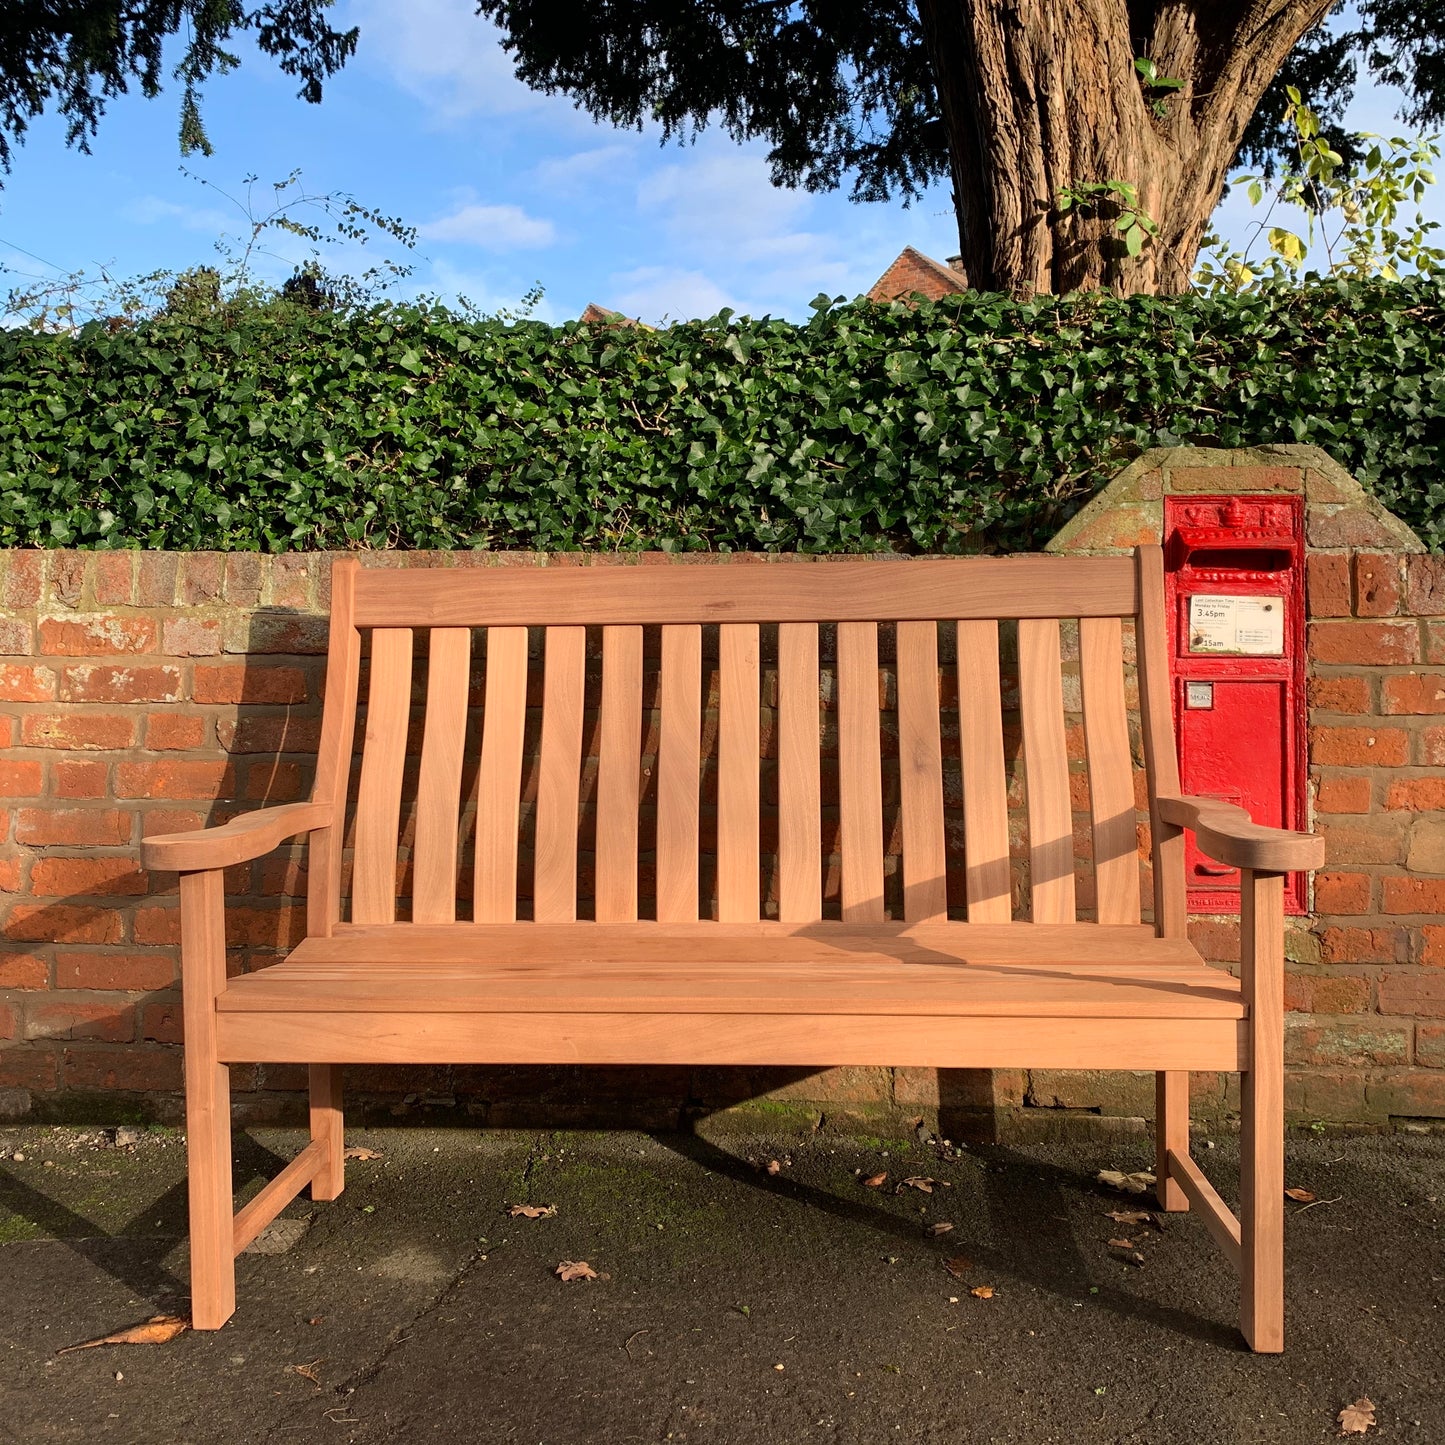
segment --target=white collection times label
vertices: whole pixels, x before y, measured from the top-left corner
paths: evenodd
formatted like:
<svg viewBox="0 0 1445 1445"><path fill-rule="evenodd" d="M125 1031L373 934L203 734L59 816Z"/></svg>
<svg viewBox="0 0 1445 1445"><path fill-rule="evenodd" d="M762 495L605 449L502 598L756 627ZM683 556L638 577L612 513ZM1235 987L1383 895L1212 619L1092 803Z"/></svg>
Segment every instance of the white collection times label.
<svg viewBox="0 0 1445 1445"><path fill-rule="evenodd" d="M1217 595L1197 595L1190 598L1188 651L1194 653L1266 656L1282 656L1284 648L1284 598Z"/></svg>

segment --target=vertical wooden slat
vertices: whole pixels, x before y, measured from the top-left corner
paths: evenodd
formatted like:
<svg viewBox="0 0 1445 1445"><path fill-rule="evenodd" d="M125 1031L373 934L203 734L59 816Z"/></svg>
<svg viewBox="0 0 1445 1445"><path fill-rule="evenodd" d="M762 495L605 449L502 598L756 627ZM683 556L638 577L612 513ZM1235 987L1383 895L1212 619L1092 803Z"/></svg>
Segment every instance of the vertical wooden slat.
<svg viewBox="0 0 1445 1445"><path fill-rule="evenodd" d="M1136 924L1140 921L1138 852L1131 756L1124 685L1121 620L1117 618L1083 618L1079 622L1082 695L1092 822L1092 846L1095 868L1098 922L1105 924Z"/></svg>
<svg viewBox="0 0 1445 1445"><path fill-rule="evenodd" d="M309 1127L312 1141L321 1145L325 1162L311 1181L310 1191L312 1200L323 1201L338 1198L344 1187L344 1126L342 1066L334 1064L311 1064L309 1068Z"/></svg>
<svg viewBox="0 0 1445 1445"><path fill-rule="evenodd" d="M576 919L577 853L585 678L585 627L547 627L545 642L543 713L540 750L535 853L534 898L535 919L540 922L570 922Z"/></svg>
<svg viewBox="0 0 1445 1445"><path fill-rule="evenodd" d="M701 627L681 624L663 626L661 637L661 728L659 745L656 860L657 918L665 922L693 921L698 918L699 791L701 754Z"/></svg>
<svg viewBox="0 0 1445 1445"><path fill-rule="evenodd" d="M637 917L638 831L641 751L643 664L643 628L635 626L606 626L603 630L603 664L595 854L595 918L601 922L634 921Z"/></svg>
<svg viewBox="0 0 1445 1445"><path fill-rule="evenodd" d="M1156 802L1159 794L1178 795L1180 788L1174 732L1162 548L1152 544L1135 549L1140 609L1136 622L1140 711L1150 804L1156 933L1164 937L1185 937L1187 932L1187 905L1183 830L1161 819Z"/></svg>
<svg viewBox="0 0 1445 1445"><path fill-rule="evenodd" d="M880 921L884 918L882 808L877 633L877 623L838 623L837 634L841 888L841 915L844 921Z"/></svg>
<svg viewBox="0 0 1445 1445"><path fill-rule="evenodd" d="M785 623L779 625L779 852L778 856L780 916L782 922L813 922L822 918L819 669L818 629L815 623Z"/></svg>
<svg viewBox="0 0 1445 1445"><path fill-rule="evenodd" d="M1159 1208L1167 1212L1188 1211L1188 1199L1177 1178L1173 1177L1169 1158L1170 1152L1183 1158L1189 1154L1189 1101L1190 1075L1188 1071L1156 1071L1155 1113L1156 1167L1156 1198Z"/></svg>
<svg viewBox="0 0 1445 1445"><path fill-rule="evenodd" d="M759 917L760 706L759 683L759 627L755 624L723 624L719 630L720 706L719 722L717 876L719 919L726 922L756 921Z"/></svg>
<svg viewBox="0 0 1445 1445"><path fill-rule="evenodd" d="M456 920L457 847L460 788L467 716L471 637L468 628L433 628L430 636L427 699L419 780L413 878L413 920L422 923L448 923Z"/></svg>
<svg viewBox="0 0 1445 1445"><path fill-rule="evenodd" d="M333 564L331 578L331 609L324 708L313 800L333 805L332 825L311 833L308 858L307 931L312 936L329 936L340 917L340 895L346 802L354 744L360 657L360 634L354 623L354 598L358 563L353 559L340 559Z"/></svg>
<svg viewBox="0 0 1445 1445"><path fill-rule="evenodd" d="M1034 923L1074 923L1075 903L1072 817L1063 708L1059 622L1048 619L1021 619L1018 624L1020 699L1025 768L1030 851L1031 918Z"/></svg>
<svg viewBox="0 0 1445 1445"><path fill-rule="evenodd" d="M406 742L410 709L413 641L411 629L378 628L373 631L365 740L357 803L355 856L352 895L352 921L358 923L392 923L395 918L398 837Z"/></svg>
<svg viewBox="0 0 1445 1445"><path fill-rule="evenodd" d="M936 622L909 621L897 623L897 690L905 921L911 922L938 921L947 918L946 868Z"/></svg>
<svg viewBox="0 0 1445 1445"><path fill-rule="evenodd" d="M998 623L987 620L960 620L957 624L957 654L961 761L966 861L966 891L969 922L997 924L1010 922L1012 917L1006 774L1004 768Z"/></svg>
<svg viewBox="0 0 1445 1445"><path fill-rule="evenodd" d="M525 627L491 627L487 634L486 673L474 856L474 920L480 922L512 922L516 917L518 830L528 671L528 635Z"/></svg>

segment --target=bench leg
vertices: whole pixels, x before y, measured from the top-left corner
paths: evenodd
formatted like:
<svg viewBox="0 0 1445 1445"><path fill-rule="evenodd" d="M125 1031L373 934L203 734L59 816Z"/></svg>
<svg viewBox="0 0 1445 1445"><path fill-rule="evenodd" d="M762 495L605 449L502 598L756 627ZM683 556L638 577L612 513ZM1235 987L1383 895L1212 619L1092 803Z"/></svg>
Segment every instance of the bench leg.
<svg viewBox="0 0 1445 1445"><path fill-rule="evenodd" d="M1255 1352L1276 1353L1284 1349L1284 1229L1283 976L1283 875L1242 873L1242 977L1250 1003L1248 1066L1242 1077L1241 1200L1241 1330Z"/></svg>
<svg viewBox="0 0 1445 1445"><path fill-rule="evenodd" d="M217 1056L214 999L225 984L222 875L215 871L182 875L180 879L184 1026L184 1068L186 1095L192 1324L198 1330L219 1329L235 1310L234 1234L229 1069Z"/></svg>
<svg viewBox="0 0 1445 1445"><path fill-rule="evenodd" d="M1159 1208L1166 1212L1186 1212L1189 1207L1187 1198L1177 1181L1170 1177L1168 1161L1169 1149L1182 1157L1189 1153L1189 1073L1185 1071L1156 1071L1156 1195Z"/></svg>
<svg viewBox="0 0 1445 1445"><path fill-rule="evenodd" d="M229 1105L229 1067L201 1060L192 1068L187 1058L187 1124L192 1324L198 1330L219 1329L235 1310L235 1279L233 1241L233 1207Z"/></svg>
<svg viewBox="0 0 1445 1445"><path fill-rule="evenodd" d="M318 1201L338 1198L344 1187L344 1142L342 1072L340 1065L310 1065L309 1074L310 1108L310 1129L312 1140L324 1142L327 1159L323 1168L313 1179L310 1186L311 1198Z"/></svg>

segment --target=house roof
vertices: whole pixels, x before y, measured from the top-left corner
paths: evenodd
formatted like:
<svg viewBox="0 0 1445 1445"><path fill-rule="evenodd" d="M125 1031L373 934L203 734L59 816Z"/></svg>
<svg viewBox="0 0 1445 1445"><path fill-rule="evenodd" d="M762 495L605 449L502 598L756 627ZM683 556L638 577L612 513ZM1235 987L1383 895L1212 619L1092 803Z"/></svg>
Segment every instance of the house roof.
<svg viewBox="0 0 1445 1445"><path fill-rule="evenodd" d="M635 319L626 317L623 313L599 306L596 302L589 302L579 319L585 323L635 326L639 324Z"/></svg>
<svg viewBox="0 0 1445 1445"><path fill-rule="evenodd" d="M910 246L904 249L867 293L869 299L881 303L907 298L917 292L934 301L968 289L967 280L961 272L924 254Z"/></svg>

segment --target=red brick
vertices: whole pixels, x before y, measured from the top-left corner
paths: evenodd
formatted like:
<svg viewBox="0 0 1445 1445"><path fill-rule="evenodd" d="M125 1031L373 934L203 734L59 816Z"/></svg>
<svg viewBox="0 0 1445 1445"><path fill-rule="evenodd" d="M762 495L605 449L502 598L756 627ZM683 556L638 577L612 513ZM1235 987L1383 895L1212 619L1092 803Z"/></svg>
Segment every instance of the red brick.
<svg viewBox="0 0 1445 1445"><path fill-rule="evenodd" d="M18 856L0 857L0 893L7 892L14 893L19 891L21 886L22 858Z"/></svg>
<svg viewBox="0 0 1445 1445"><path fill-rule="evenodd" d="M1406 561L1406 608L1412 614L1419 616L1445 616L1445 558L1429 554L1407 556Z"/></svg>
<svg viewBox="0 0 1445 1445"><path fill-rule="evenodd" d="M251 765L244 793L245 799L269 803L277 803L300 800L304 795L306 778L311 770L294 763L282 762L264 764L259 761Z"/></svg>
<svg viewBox="0 0 1445 1445"><path fill-rule="evenodd" d="M1430 664L1445 663L1445 623L1433 620L1427 620L1422 624L1423 636L1423 661Z"/></svg>
<svg viewBox="0 0 1445 1445"><path fill-rule="evenodd" d="M48 594L51 599L72 607L79 605L84 586L85 554L73 551L53 551L48 554Z"/></svg>
<svg viewBox="0 0 1445 1445"><path fill-rule="evenodd" d="M1233 962L1239 958L1240 938L1239 926L1237 922L1203 918L1192 918L1189 922L1189 937L1204 958L1215 961Z"/></svg>
<svg viewBox="0 0 1445 1445"><path fill-rule="evenodd" d="M1434 776L1406 779L1391 783L1386 796L1385 808L1395 810L1430 811L1445 809L1445 777Z"/></svg>
<svg viewBox="0 0 1445 1445"><path fill-rule="evenodd" d="M1419 662L1419 627L1412 621L1387 622L1357 621L1322 621L1308 624L1308 656L1319 664L1404 665Z"/></svg>
<svg viewBox="0 0 1445 1445"><path fill-rule="evenodd" d="M26 990L47 988L49 984L49 969L44 959L33 954L0 952L0 989Z"/></svg>
<svg viewBox="0 0 1445 1445"><path fill-rule="evenodd" d="M1390 915L1439 913L1445 910L1445 878L1424 878L1395 875L1387 875L1382 878L1382 911Z"/></svg>
<svg viewBox="0 0 1445 1445"><path fill-rule="evenodd" d="M174 607L176 594L176 580L181 560L177 554L160 552L143 552L139 555L135 585L136 604L143 607Z"/></svg>
<svg viewBox="0 0 1445 1445"><path fill-rule="evenodd" d="M193 697L198 703L219 704L289 704L304 702L307 696L305 675L299 668L259 666L244 664L224 664L196 668L193 685Z"/></svg>
<svg viewBox="0 0 1445 1445"><path fill-rule="evenodd" d="M48 655L91 656L124 653L143 653L155 650L156 630L154 622L144 617L98 613L61 617L41 618L39 626L40 651Z"/></svg>
<svg viewBox="0 0 1445 1445"><path fill-rule="evenodd" d="M173 907L145 907L137 910L132 921L133 937L136 944L151 945L171 945L180 943L180 923L178 909Z"/></svg>
<svg viewBox="0 0 1445 1445"><path fill-rule="evenodd" d="M1319 820L1318 831L1326 838L1326 855L1332 865L1355 864L1386 864L1403 862L1405 856L1407 815L1388 812L1360 818L1323 818Z"/></svg>
<svg viewBox="0 0 1445 1445"><path fill-rule="evenodd" d="M132 1049L65 1049L63 1057L63 1080L67 1088L82 1090L114 1090L136 1092L177 1091L182 1084L182 1063L179 1051L156 1049L142 1050Z"/></svg>
<svg viewBox="0 0 1445 1445"><path fill-rule="evenodd" d="M0 747L8 747L13 746L15 733L14 718L6 714L0 714Z"/></svg>
<svg viewBox="0 0 1445 1445"><path fill-rule="evenodd" d="M0 1051L0 1087L22 1088L34 1091L52 1091L58 1086L58 1053L34 1046Z"/></svg>
<svg viewBox="0 0 1445 1445"><path fill-rule="evenodd" d="M222 589L225 558L223 553L207 552L198 552L185 555L182 564L180 590L181 605L192 606L214 601L220 597Z"/></svg>
<svg viewBox="0 0 1445 1445"><path fill-rule="evenodd" d="M138 895L147 892L149 874L131 857L48 857L37 858L32 867L31 888L34 896L42 898L63 898L100 895Z"/></svg>
<svg viewBox="0 0 1445 1445"><path fill-rule="evenodd" d="M105 797L108 793L109 764L105 762L67 759L56 761L52 766L55 795L63 799L92 799Z"/></svg>
<svg viewBox="0 0 1445 1445"><path fill-rule="evenodd" d="M1445 926L1437 925L1425 925L1421 928L1422 948L1420 961L1425 964L1445 968Z"/></svg>
<svg viewBox="0 0 1445 1445"><path fill-rule="evenodd" d="M116 846L129 843L132 835L132 818L129 813L98 809L23 809L18 813L16 834L17 842L34 846L81 846L85 845Z"/></svg>
<svg viewBox="0 0 1445 1445"><path fill-rule="evenodd" d="M113 909L95 906L48 903L42 904L18 903L13 905L4 925L3 936L14 941L72 943L112 943L120 941L122 920Z"/></svg>
<svg viewBox="0 0 1445 1445"><path fill-rule="evenodd" d="M126 991L152 991L170 987L176 981L176 966L168 955L157 950L131 953L116 953L65 951L57 956L55 970L57 988Z"/></svg>
<svg viewBox="0 0 1445 1445"><path fill-rule="evenodd" d="M1409 931L1400 927L1351 927L1331 926L1321 932L1321 956L1327 964L1383 962L1407 962L1409 958Z"/></svg>
<svg viewBox="0 0 1445 1445"><path fill-rule="evenodd" d="M15 550L9 552L3 600L6 607L19 609L33 607L39 602L42 588L44 552L38 551L25 551Z"/></svg>
<svg viewBox="0 0 1445 1445"><path fill-rule="evenodd" d="M1445 727L1433 726L1421 729L1418 735L1417 760L1422 766L1445 766Z"/></svg>
<svg viewBox="0 0 1445 1445"><path fill-rule="evenodd" d="M1317 785L1316 810L1323 814L1367 814L1371 809L1372 780L1369 775L1354 774L1335 774L1320 778Z"/></svg>
<svg viewBox="0 0 1445 1445"><path fill-rule="evenodd" d="M145 1005L142 1011L141 1026L141 1038L162 1043L181 1043L183 1039L183 1010L180 1001L166 1003L153 1003Z"/></svg>
<svg viewBox="0 0 1445 1445"><path fill-rule="evenodd" d="M325 616L262 613L255 616L249 624L245 650L252 654L323 655L328 652L329 624Z"/></svg>
<svg viewBox="0 0 1445 1445"><path fill-rule="evenodd" d="M1313 978L1311 991L1313 1012L1329 1015L1339 1015L1366 1012L1369 1006L1369 984L1365 978L1347 975L1332 975Z"/></svg>
<svg viewBox="0 0 1445 1445"><path fill-rule="evenodd" d="M148 838L170 833L191 831L206 826L207 818L202 812L179 809L149 809L141 816L141 837ZM213 820L218 826L224 819L218 816Z"/></svg>
<svg viewBox="0 0 1445 1445"><path fill-rule="evenodd" d="M1445 1068L1445 1025L1425 1024L1416 1024L1415 1037L1415 1061L1422 1066L1436 1068Z"/></svg>
<svg viewBox="0 0 1445 1445"><path fill-rule="evenodd" d="M316 753L319 743L320 723L318 718L288 714L281 716L252 716L217 721L218 737L221 744L229 753Z"/></svg>
<svg viewBox="0 0 1445 1445"><path fill-rule="evenodd" d="M28 622L14 618L0 618L0 655L14 657L27 656L33 652L33 639L31 626Z"/></svg>
<svg viewBox="0 0 1445 1445"><path fill-rule="evenodd" d="M224 593L225 599L232 607L240 609L252 609L258 606L260 598L263 567L266 559L257 553L226 553L225 560Z"/></svg>
<svg viewBox="0 0 1445 1445"><path fill-rule="evenodd" d="M1395 615L1399 611L1403 588L1401 584L1401 554L1356 553L1353 560L1355 587L1355 613L1361 617L1386 617Z"/></svg>
<svg viewBox="0 0 1445 1445"><path fill-rule="evenodd" d="M174 666L132 666L108 664L72 664L62 671L60 698L68 702L168 702L177 700L181 694L181 670Z"/></svg>
<svg viewBox="0 0 1445 1445"><path fill-rule="evenodd" d="M54 671L48 667L16 663L0 663L0 701L15 703L49 701L56 697L57 683Z"/></svg>
<svg viewBox="0 0 1445 1445"><path fill-rule="evenodd" d="M0 1039L12 1039L16 1037L18 1029L16 1012L12 1006L4 1003L0 1003Z"/></svg>
<svg viewBox="0 0 1445 1445"><path fill-rule="evenodd" d="M1373 713L1372 683L1369 678L1357 675L1316 676L1309 678L1307 691L1310 706L1324 711L1358 715Z"/></svg>
<svg viewBox="0 0 1445 1445"><path fill-rule="evenodd" d="M135 1030L134 1008L129 1004L91 1004L67 1001L30 1005L26 1013L26 1038L90 1039L111 1042L126 1042L133 1039Z"/></svg>
<svg viewBox="0 0 1445 1445"><path fill-rule="evenodd" d="M127 550L91 554L88 560L91 569L95 602L104 605L127 605L132 602L134 590L134 568L135 552Z"/></svg>
<svg viewBox="0 0 1445 1445"><path fill-rule="evenodd" d="M169 617L164 621L162 648L167 655L180 657L219 655L222 643L222 628L218 621L179 617Z"/></svg>
<svg viewBox="0 0 1445 1445"><path fill-rule="evenodd" d="M244 907L229 907L226 912L227 943L232 947L279 948L294 947L305 935L306 919L304 906L273 908L250 908Z"/></svg>
<svg viewBox="0 0 1445 1445"><path fill-rule="evenodd" d="M1348 560L1344 555L1316 552L1308 555L1306 560L1307 602L1309 615L1313 617L1347 617L1351 615L1351 591Z"/></svg>
<svg viewBox="0 0 1445 1445"><path fill-rule="evenodd" d="M41 794L43 783L43 767L40 762L31 760L14 760L0 759L0 796L12 798L35 798Z"/></svg>
<svg viewBox="0 0 1445 1445"><path fill-rule="evenodd" d="M291 607L306 610L311 607L310 584L311 559L307 553L286 553L273 556L270 560L270 587L269 604L274 607ZM569 554L561 553L560 558Z"/></svg>
<svg viewBox="0 0 1445 1445"><path fill-rule="evenodd" d="M1371 880L1366 874L1327 872L1316 875L1315 890L1315 908L1318 913L1328 915L1360 915L1370 912Z"/></svg>
<svg viewBox="0 0 1445 1445"><path fill-rule="evenodd" d="M1316 726L1311 729L1311 761L1316 764L1361 767L1388 767L1405 765L1409 755L1409 734L1402 729L1391 727L1350 727Z"/></svg>
<svg viewBox="0 0 1445 1445"><path fill-rule="evenodd" d="M22 720L22 741L23 745L71 750L122 750L133 746L135 730L133 718L119 714L97 714L87 710L45 714L28 714Z"/></svg>
<svg viewBox="0 0 1445 1445"><path fill-rule="evenodd" d="M1388 714L1426 715L1445 712L1445 675L1437 673L1412 673L1385 675L1382 680L1381 701L1381 713Z"/></svg>
<svg viewBox="0 0 1445 1445"><path fill-rule="evenodd" d="M225 761L168 760L154 763L119 762L116 769L116 793L119 798L177 799L231 797L235 791L235 776L233 767Z"/></svg>
<svg viewBox="0 0 1445 1445"><path fill-rule="evenodd" d="M1348 1065L1358 1068L1407 1063L1412 1031L1409 1025L1393 1024L1380 1019L1359 1018L1340 1024L1328 1024L1310 1020L1291 1020L1286 1030L1286 1061L1290 1063Z"/></svg>
<svg viewBox="0 0 1445 1445"><path fill-rule="evenodd" d="M151 713L147 717L145 744L149 750L192 750L200 748L205 742L208 719L188 712Z"/></svg>

